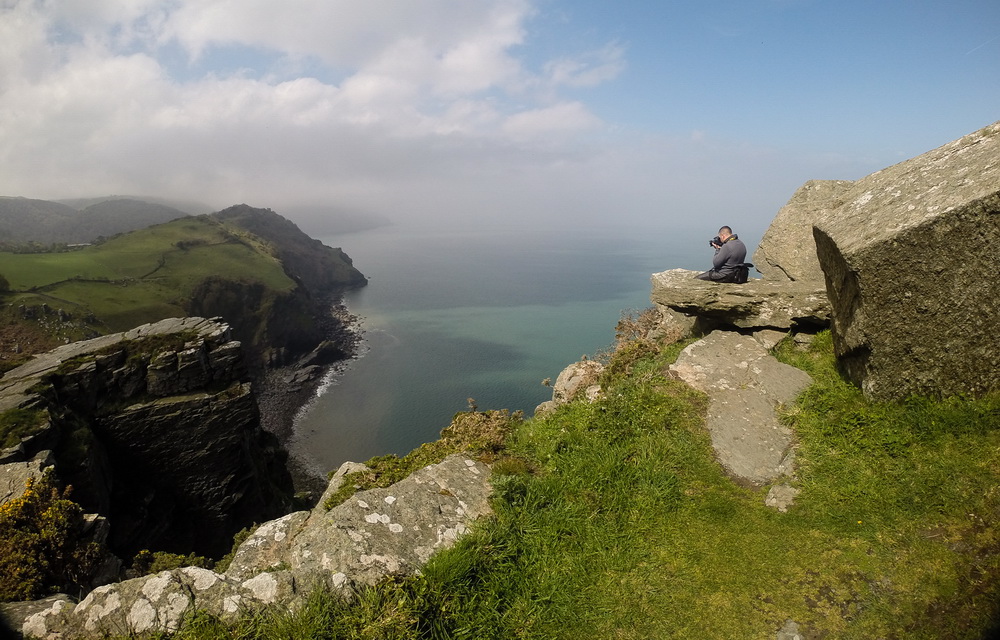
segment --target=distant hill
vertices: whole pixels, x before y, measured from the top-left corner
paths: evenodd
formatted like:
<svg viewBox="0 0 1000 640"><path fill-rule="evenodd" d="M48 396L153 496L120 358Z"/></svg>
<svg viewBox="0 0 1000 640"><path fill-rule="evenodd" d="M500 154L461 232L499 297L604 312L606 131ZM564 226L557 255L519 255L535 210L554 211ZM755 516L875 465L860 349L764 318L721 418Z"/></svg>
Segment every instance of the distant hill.
<svg viewBox="0 0 1000 640"><path fill-rule="evenodd" d="M66 205L48 201L16 197L0 197L0 242L39 242L47 244L54 242L70 243L88 241L73 232L79 211Z"/></svg>
<svg viewBox="0 0 1000 640"><path fill-rule="evenodd" d="M368 281L353 266L351 259L339 248L331 248L305 234L292 222L268 209L258 209L244 204L234 206L213 214L212 217L228 225L235 225L255 235L268 240L268 245L273 255L281 261L287 274L303 283L307 289L319 291L363 285Z"/></svg>
<svg viewBox="0 0 1000 640"><path fill-rule="evenodd" d="M78 210L83 210L93 205L116 200L128 200L161 205L169 207L190 215L201 215L213 212L216 208L210 205L199 202L173 199L154 196L126 195L109 195L98 197L62 199L53 200L55 202L67 205Z"/></svg>
<svg viewBox="0 0 1000 640"><path fill-rule="evenodd" d="M189 214L175 208L161 204L129 199L110 199L90 204L81 210L64 203L16 197L0 197L0 242L6 243L75 244L91 242L102 236L107 237L184 217Z"/></svg>
<svg viewBox="0 0 1000 640"><path fill-rule="evenodd" d="M59 342L126 330L138 325L173 316L222 316L250 350L254 362L274 362L311 349L329 335L329 296L367 283L345 254L305 235L293 224L272 211L240 205L212 215L188 216L117 236L102 243L67 252L51 253L0 253L0 272L9 283L9 293L0 294L8 305L0 307L0 323L9 322L10 329L32 327ZM112 216L116 204L111 202L93 206ZM0 357L5 346L0 338Z"/></svg>

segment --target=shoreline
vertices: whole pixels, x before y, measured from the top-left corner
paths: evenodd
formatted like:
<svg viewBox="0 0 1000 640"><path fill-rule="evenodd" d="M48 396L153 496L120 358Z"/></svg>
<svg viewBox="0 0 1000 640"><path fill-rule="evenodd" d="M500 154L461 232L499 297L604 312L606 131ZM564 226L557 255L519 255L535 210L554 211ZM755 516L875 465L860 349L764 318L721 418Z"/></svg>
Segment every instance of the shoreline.
<svg viewBox="0 0 1000 640"><path fill-rule="evenodd" d="M274 435L288 455L286 466L292 478L295 493L311 493L311 500L317 500L328 486L328 475L336 469L322 470L315 467L314 463L295 454L290 446L297 416L310 405L320 391L331 383L331 376L340 375L351 361L357 358L363 337L361 318L351 313L343 303L343 292L328 297L324 302L328 310L319 320L324 329L324 339L334 343L345 355L331 363L315 364L308 362L308 353L293 364L266 368L254 377L261 427Z"/></svg>

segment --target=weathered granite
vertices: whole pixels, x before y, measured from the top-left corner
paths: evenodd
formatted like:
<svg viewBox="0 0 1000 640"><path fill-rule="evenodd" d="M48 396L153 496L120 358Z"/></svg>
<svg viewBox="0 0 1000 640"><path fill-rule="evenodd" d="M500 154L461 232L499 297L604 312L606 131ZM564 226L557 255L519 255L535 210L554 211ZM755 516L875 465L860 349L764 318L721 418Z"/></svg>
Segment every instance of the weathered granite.
<svg viewBox="0 0 1000 640"><path fill-rule="evenodd" d="M1000 342L996 337L1000 303L988 285L997 271L996 241L1000 236L1000 121L925 154L877 172L857 181L843 197L846 203L817 223L814 234L832 308L834 347L843 371L871 398L883 400L900 399L910 395L980 394L1000 387L997 365L1000 361Z"/></svg>
<svg viewBox="0 0 1000 640"><path fill-rule="evenodd" d="M54 462L51 451L46 450L38 453L35 457L30 460L21 462L12 462L0 465L0 506L12 499L20 497L24 493L28 479L38 482L42 478L45 471L53 466Z"/></svg>
<svg viewBox="0 0 1000 640"><path fill-rule="evenodd" d="M198 608L227 620L254 606L275 605L291 609L298 607L312 588L324 585L336 590L347 590L356 585L371 584L388 574L410 574L420 569L435 551L452 545L477 518L490 513L488 498L491 491L489 467L460 455L451 455L439 464L427 466L391 487L360 492L338 507L293 513L262 525L242 544L224 575L191 566L100 587L76 605L63 598L24 609L16 626L27 635L52 640L72 640L127 633L176 631L184 616ZM19 612L7 612L8 619L15 618Z"/></svg>
<svg viewBox="0 0 1000 640"><path fill-rule="evenodd" d="M783 339L789 335L787 332L776 331L776 330L765 329L763 330L755 331L752 335L764 348L770 350L777 346Z"/></svg>
<svg viewBox="0 0 1000 640"><path fill-rule="evenodd" d="M790 472L789 456L792 440L792 432L778 421L775 410L778 405L790 402L812 382L805 372L779 362L751 337L728 331L715 331L685 348L669 369L675 376L710 396L706 422L717 457L727 472L736 478L754 485L764 484Z"/></svg>
<svg viewBox="0 0 1000 640"><path fill-rule="evenodd" d="M443 462L417 471L396 485L383 489L371 489L357 494L347 501L327 512L314 511L299 533L291 537L286 560L296 575L314 577L336 587L348 583L371 584L386 574L411 573L425 564L435 550L452 545L457 538L466 532L471 521L491 512L488 500L490 492L489 467L460 455L451 455Z"/></svg>
<svg viewBox="0 0 1000 640"><path fill-rule="evenodd" d="M581 360L566 367L559 374L553 387L553 395L552 399L541 404L534 410L537 415L554 409L573 400L582 395L592 402L597 398L600 392L600 387L597 383L604 368L601 363L591 360Z"/></svg>
<svg viewBox="0 0 1000 640"><path fill-rule="evenodd" d="M844 194L854 185L851 181L831 180L812 180L807 182L796 191L786 205L780 209L772 221L752 257L752 261L765 280L784 281L809 281L821 283L825 280L817 257L813 231L814 224L823 219L843 203Z"/></svg>
<svg viewBox="0 0 1000 640"><path fill-rule="evenodd" d="M770 488L765 499L765 505L776 509L780 512L787 512L788 509L794 502L795 497L800 493L800 490L788 484L779 484Z"/></svg>
<svg viewBox="0 0 1000 640"><path fill-rule="evenodd" d="M743 284L709 282L693 278L698 272L682 269L674 269L653 274L651 300L673 312L690 317L691 332L704 333L721 326L745 328L771 328L784 329L800 327L817 328L829 324L830 310L824 286L821 282L803 281L775 281L753 280Z"/></svg>

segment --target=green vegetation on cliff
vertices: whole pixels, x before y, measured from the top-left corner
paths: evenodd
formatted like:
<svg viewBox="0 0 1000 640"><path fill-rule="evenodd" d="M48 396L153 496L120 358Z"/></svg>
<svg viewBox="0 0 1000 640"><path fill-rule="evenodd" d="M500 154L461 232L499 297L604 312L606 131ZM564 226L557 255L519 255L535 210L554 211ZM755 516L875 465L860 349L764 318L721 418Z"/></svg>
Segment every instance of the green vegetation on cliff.
<svg viewBox="0 0 1000 640"><path fill-rule="evenodd" d="M186 217L115 237L99 245L58 253L0 253L0 271L10 284L0 322L27 334L30 327L62 342L123 330L167 317L193 315L223 316L242 340L257 348L315 346L323 337L316 325L322 296L366 282L341 250L327 247L303 234L295 225L271 211L240 205L209 216ZM25 350L26 344L0 345L0 350ZM52 343L35 340L43 349Z"/></svg>
<svg viewBox="0 0 1000 640"><path fill-rule="evenodd" d="M766 490L741 487L722 473L701 422L706 398L665 375L680 346L659 350L646 342L628 343L613 356L603 381L604 397L593 404L574 402L546 416L513 424L504 451L494 452L495 516L480 522L457 546L434 557L420 576L387 580L347 603L319 592L296 614L277 611L252 612L233 627L200 616L176 637L187 638L688 638L773 638L786 620L793 619L816 638L980 638L995 618L1000 590L1000 535L995 522L1000 505L1000 397L994 394L981 399L915 400L901 404L871 403L836 373L829 334L821 334L807 351L787 341L778 347L779 358L809 371L816 381L785 414L798 436L797 503L785 514L763 505Z"/></svg>
<svg viewBox="0 0 1000 640"><path fill-rule="evenodd" d="M23 600L44 597L58 591L76 590L84 587L81 583L94 569L103 557L100 545L81 536L85 526L82 508L69 499L69 490L58 490L50 475L37 482L29 480L23 494L0 505L0 601Z"/></svg>

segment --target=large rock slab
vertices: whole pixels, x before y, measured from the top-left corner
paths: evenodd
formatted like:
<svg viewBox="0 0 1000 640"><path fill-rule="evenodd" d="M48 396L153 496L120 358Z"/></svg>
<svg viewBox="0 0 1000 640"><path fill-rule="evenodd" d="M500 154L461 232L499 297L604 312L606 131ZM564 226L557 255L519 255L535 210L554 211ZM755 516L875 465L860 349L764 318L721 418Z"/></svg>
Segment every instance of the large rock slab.
<svg viewBox="0 0 1000 640"><path fill-rule="evenodd" d="M856 182L845 196L845 204L816 224L815 239L832 307L834 347L843 370L871 398L883 400L901 399L910 395L979 394L999 387L1000 341L997 336L1000 302L990 286L998 270L997 243L1000 239L1000 121L925 154L870 175Z"/></svg>
<svg viewBox="0 0 1000 640"><path fill-rule="evenodd" d="M372 584L385 575L412 573L422 567L436 550L450 546L467 531L471 521L492 511L487 500L491 492L488 466L460 455L453 455L441 463L416 471L404 480L388 488L372 489L359 493L328 512L315 511L299 532L291 537L284 560L295 574L309 581L324 582L333 587L341 587L345 584Z"/></svg>
<svg viewBox="0 0 1000 640"><path fill-rule="evenodd" d="M197 609L226 619L234 617L249 608L268 604L295 610L313 588L324 585L339 591L361 585L369 585L389 574L411 574L419 570L436 550L449 547L468 530L473 520L491 512L488 501L491 491L489 467L462 455L453 455L438 464L423 468L390 487L359 492L346 502L326 512L321 506L311 511L296 512L261 525L240 547L224 575L192 566L98 587L77 605L63 597L3 613L27 636L50 639L73 640L131 633L175 632L185 617Z"/></svg>
<svg viewBox="0 0 1000 640"><path fill-rule="evenodd" d="M755 338L728 331L716 331L685 348L670 369L673 374L710 397L706 422L718 460L731 476L754 485L767 483L784 474L790 474L792 434L778 419L775 410L779 405L790 402L812 382L810 376L803 371L777 361Z"/></svg>
<svg viewBox="0 0 1000 640"><path fill-rule="evenodd" d="M694 277L698 272L682 269L674 269L651 275L652 289L651 300L678 314L689 317L694 330L705 333L716 327L725 326L744 328L769 328L784 329L802 327L814 328L827 326L830 318L830 307L822 281L776 281L752 280L744 284L718 283L699 280Z"/></svg>
<svg viewBox="0 0 1000 640"><path fill-rule="evenodd" d="M793 195L786 205L779 210L765 233L752 257L752 261L765 280L788 281L805 281L824 282L824 276L817 255L813 231L814 224L824 219L844 202L845 194L853 187L854 182L839 180L811 180L802 185Z"/></svg>

